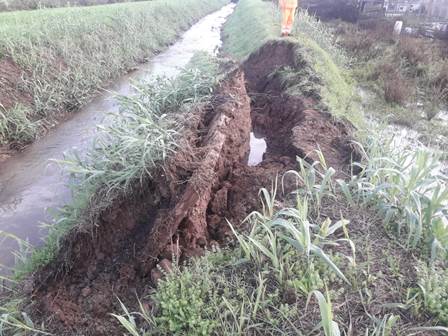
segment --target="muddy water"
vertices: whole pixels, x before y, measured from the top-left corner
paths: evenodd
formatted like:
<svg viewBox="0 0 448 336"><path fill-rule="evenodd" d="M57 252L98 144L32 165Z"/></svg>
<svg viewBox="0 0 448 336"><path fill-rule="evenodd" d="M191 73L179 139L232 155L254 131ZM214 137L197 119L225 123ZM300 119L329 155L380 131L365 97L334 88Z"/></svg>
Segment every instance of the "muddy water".
<svg viewBox="0 0 448 336"><path fill-rule="evenodd" d="M182 67L188 63L195 52L203 51L215 54L221 46L221 28L236 5L230 4L220 10L205 17L189 29L177 43L172 46L166 51L160 54L131 74L122 78L113 85L104 93L94 99L70 119L63 123L44 138L32 145L27 150L4 163L0 167L0 231L9 233L26 240L35 246L40 244L46 231L40 229L39 223L51 221L48 209L56 209L62 206L71 199L71 193L67 186L68 177L63 175L61 169L57 166L49 163L49 159L63 159L63 153L75 149L81 152L89 147L98 125L102 123L107 113L118 112L119 108L112 92L116 92L122 95L128 95L132 93L132 80L144 81L160 75L172 77L176 76ZM14 263L13 251L17 249L18 245L13 239L0 239L0 264L4 265L3 271Z"/></svg>

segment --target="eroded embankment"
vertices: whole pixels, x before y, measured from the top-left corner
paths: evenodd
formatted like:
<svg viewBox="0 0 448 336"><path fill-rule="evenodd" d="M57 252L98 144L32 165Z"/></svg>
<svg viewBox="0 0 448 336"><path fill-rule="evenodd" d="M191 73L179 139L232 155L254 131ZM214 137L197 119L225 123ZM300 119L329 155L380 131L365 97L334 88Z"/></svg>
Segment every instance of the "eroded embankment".
<svg viewBox="0 0 448 336"><path fill-rule="evenodd" d="M249 212L258 208L258 192L261 187L269 187L276 175L295 168L295 155L315 159L313 150L321 148L328 162L342 174L350 157L347 126L336 122L328 115L313 109L316 104L314 99L287 95L279 77L270 75L280 68L301 66L293 43L283 41L268 43L249 58L241 68L231 71L218 89L210 105L198 107L188 120L178 152L155 174L156 178L137 189L133 197L120 200L101 213L95 222L72 231L64 240L56 261L35 274L28 289L31 299L28 310L36 321L42 322L58 335L120 335L121 330L109 313L119 310L117 296L131 309L135 306L137 296L142 297L150 292L153 284L161 275L155 266L159 263L165 268L169 268L168 259L174 250L173 245L179 244L181 259L201 254L204 248L217 243L224 243L230 232L227 219L237 226ZM262 162L253 168L247 165L250 134L252 128L267 138L267 151Z"/></svg>

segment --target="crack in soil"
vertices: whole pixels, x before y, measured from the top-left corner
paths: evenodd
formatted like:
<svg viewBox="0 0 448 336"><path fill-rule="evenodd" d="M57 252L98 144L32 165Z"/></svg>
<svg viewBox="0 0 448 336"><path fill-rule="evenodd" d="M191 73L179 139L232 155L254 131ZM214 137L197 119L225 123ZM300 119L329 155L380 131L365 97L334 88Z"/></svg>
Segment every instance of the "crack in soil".
<svg viewBox="0 0 448 336"><path fill-rule="evenodd" d="M135 306L137 296L143 296L151 291L151 282L160 277L155 267L158 263L164 268L169 268L168 258L176 241L179 245L181 259L200 255L204 249L218 242L223 244L231 235L227 220L242 229L240 222L259 205L258 193L260 188L270 186L276 176L295 168L297 155L313 160L317 159L313 151L320 147L329 164L341 173L345 171L352 152L348 142L350 129L343 123L334 121L330 115L314 110L315 102L310 98L288 96L283 90L279 79L269 75L280 68L297 66L294 43L279 41L267 44L245 62L241 68L231 71L217 90L211 106L200 106L189 116L179 151L155 174L156 178L138 187L132 197L120 199L100 214L94 226L74 229L65 238L56 261L35 273L29 291L31 298L28 310L36 321L44 322L48 329L60 335L120 335L121 330L115 319L107 314L119 310L117 296L131 309ZM248 166L250 134L252 129L266 138L267 149L262 162L255 166ZM296 183L290 183L291 192Z"/></svg>

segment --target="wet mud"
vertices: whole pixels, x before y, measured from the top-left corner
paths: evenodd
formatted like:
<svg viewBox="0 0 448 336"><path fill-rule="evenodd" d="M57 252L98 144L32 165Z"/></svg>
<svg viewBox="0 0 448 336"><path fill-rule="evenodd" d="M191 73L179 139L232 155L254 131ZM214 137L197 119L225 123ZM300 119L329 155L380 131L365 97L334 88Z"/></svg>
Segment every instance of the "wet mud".
<svg viewBox="0 0 448 336"><path fill-rule="evenodd" d="M216 244L225 244L231 236L228 220L241 231L240 222L252 211L258 209L259 201L258 194L260 187L269 187L276 176L296 167L296 155L311 160L315 159L315 150L320 148L330 164L343 174L351 155L348 126L313 108L317 103L310 98L289 96L283 90L280 80L269 75L280 68L297 66L297 57L294 44L286 41L268 43L241 66L231 71L217 89L211 104L197 107L188 118L179 151L155 174L156 178L136 186L134 196L120 199L99 214L94 222L77 227L65 237L56 261L35 273L25 288L30 299L27 310L35 321L44 322L48 329L59 335L121 335L122 331L110 313L120 311L117 296L132 310L136 304L136 297L143 297L150 292L161 275L156 267L169 268L169 258L174 250L181 260L202 254L204 249ZM248 165L251 131L265 138L266 148L262 161L255 165Z"/></svg>

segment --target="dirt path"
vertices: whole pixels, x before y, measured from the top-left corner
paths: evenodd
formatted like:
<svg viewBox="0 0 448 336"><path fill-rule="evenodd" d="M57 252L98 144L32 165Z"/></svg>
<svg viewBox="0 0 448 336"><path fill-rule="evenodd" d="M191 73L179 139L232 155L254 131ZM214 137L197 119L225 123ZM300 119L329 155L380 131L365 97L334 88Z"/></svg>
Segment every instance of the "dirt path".
<svg viewBox="0 0 448 336"><path fill-rule="evenodd" d="M104 93L93 100L71 118L53 130L44 138L34 144L18 155L0 165L0 230L13 234L22 239L27 239L35 246L41 244L41 239L46 233L39 230L39 223L50 219L46 209L61 207L71 199L70 191L67 186L68 176L63 176L59 167L49 163L49 159L63 159L63 153L75 148L81 152L89 147L98 125L104 122L106 114L112 112L118 112L118 106L111 92L117 92L122 95L131 95L131 81L138 80L145 80L158 75L174 76L178 73L179 69L187 64L195 52L200 51L215 53L221 44L220 30L227 18L232 12L235 5L228 5L220 10L204 18L187 31L178 42L130 75L124 77ZM14 260L11 252L19 247L14 240L7 240L0 243L0 265L12 266ZM4 268L0 273L6 273Z"/></svg>
<svg viewBox="0 0 448 336"><path fill-rule="evenodd" d="M156 180L148 181L136 190L133 197L119 200L103 212L96 223L89 223L66 236L56 261L35 274L27 296L31 299L27 309L34 321L45 322L46 327L60 335L121 335L121 329L109 313L119 310L117 296L131 309L135 308L137 294L140 298L152 290L152 284L161 276L155 266L169 264L173 241L180 245L179 257L183 259L203 253L203 249L217 243L224 244L230 234L227 219L237 226L248 213L258 208L260 187L268 187L276 176L296 167L296 155L313 159L313 151L320 147L331 165L343 174L351 155L348 130L346 126L333 120L329 115L315 110L316 102L308 98L292 97L283 92L280 79L268 76L274 71L285 66L296 66L295 45L284 40L267 44L241 67L231 71L218 89L211 106L198 107L191 115L179 151L167 162ZM256 130L266 139L267 149L259 165L248 166L251 130Z"/></svg>

